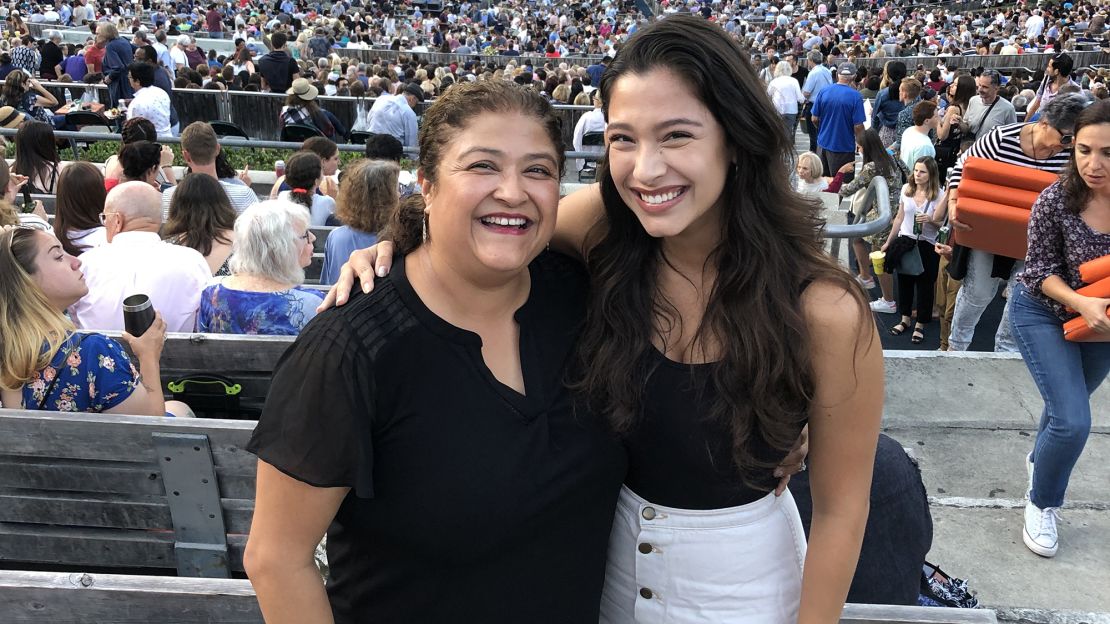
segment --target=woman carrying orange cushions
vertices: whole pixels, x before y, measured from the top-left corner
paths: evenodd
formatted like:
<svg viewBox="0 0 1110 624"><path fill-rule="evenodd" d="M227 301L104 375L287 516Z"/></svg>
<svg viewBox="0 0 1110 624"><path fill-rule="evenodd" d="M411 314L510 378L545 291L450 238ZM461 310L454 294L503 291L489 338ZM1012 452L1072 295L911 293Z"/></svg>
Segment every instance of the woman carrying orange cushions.
<svg viewBox="0 0 1110 624"><path fill-rule="evenodd" d="M1110 254L1110 101L1101 101L1086 108L1077 119L1073 137L1067 137L1075 146L1073 155L1060 180L1044 190L1033 207L1029 225L1029 244L1025 270L1011 293L1010 323L1018 346L1045 403L1034 449L1026 458L1030 477L1029 500L1025 509L1023 540L1029 549L1045 558L1055 556L1058 547L1057 522L1071 473L1082 452L1091 427L1090 397L1110 372L1110 318L1106 318L1110 299L1084 296L1075 291L1083 285L1079 265ZM1063 337L1062 322L1069 318L1068 307L1078 312L1098 338L1090 342L1069 342Z"/></svg>

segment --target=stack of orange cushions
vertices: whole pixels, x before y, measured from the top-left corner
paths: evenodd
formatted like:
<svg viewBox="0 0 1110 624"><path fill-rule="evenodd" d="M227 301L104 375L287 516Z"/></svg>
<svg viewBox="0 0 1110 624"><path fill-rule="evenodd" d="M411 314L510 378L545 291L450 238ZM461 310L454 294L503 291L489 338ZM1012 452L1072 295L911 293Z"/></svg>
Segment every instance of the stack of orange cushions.
<svg viewBox="0 0 1110 624"><path fill-rule="evenodd" d="M1080 295L1099 298L1110 298L1110 254L1080 265L1081 280L1087 285L1075 291ZM1064 323L1063 329L1066 340L1076 342L1088 341L1096 337L1094 331L1090 329L1083 317L1079 316Z"/></svg>
<svg viewBox="0 0 1110 624"><path fill-rule="evenodd" d="M1017 259L1025 259L1027 248L1027 231L1032 205L1043 190L1058 179L1058 175L1036 169L1007 164L981 158L969 157L964 164L961 180L959 184L955 218L972 227L972 231L959 231L957 237L959 245Z"/></svg>

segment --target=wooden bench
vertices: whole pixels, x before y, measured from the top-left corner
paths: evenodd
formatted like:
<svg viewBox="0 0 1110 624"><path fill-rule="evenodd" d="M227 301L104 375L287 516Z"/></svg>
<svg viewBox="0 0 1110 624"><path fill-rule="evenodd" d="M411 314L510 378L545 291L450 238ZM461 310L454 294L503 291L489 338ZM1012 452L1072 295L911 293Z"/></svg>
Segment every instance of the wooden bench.
<svg viewBox="0 0 1110 624"><path fill-rule="evenodd" d="M217 420L15 410L0 410L0 564L7 568L47 564L75 569L90 568L133 569L190 576L226 578L243 571L242 553L252 517L256 458L244 450L256 423L249 421Z"/></svg>
<svg viewBox="0 0 1110 624"><path fill-rule="evenodd" d="M251 584L245 580L154 577L102 574L0 571L0 610L6 623L16 624L64 621L75 624L97 624L123 621L146 622L262 624L263 620ZM842 624L993 624L997 621L994 611L986 610L847 604L840 620Z"/></svg>

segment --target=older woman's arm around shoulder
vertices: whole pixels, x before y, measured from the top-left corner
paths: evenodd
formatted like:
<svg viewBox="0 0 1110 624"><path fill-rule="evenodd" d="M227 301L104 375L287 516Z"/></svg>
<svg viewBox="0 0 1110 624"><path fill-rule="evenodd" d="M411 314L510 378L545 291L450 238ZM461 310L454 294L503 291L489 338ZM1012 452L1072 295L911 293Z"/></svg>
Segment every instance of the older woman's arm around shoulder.
<svg viewBox="0 0 1110 624"><path fill-rule="evenodd" d="M258 464L254 515L244 556L244 567L255 590L263 616L268 624L294 623L314 624L334 622L321 574L315 564L314 551L350 489L345 487L327 488L314 487L289 476L260 459Z"/></svg>
<svg viewBox="0 0 1110 624"><path fill-rule="evenodd" d="M884 394L882 350L870 313L860 298L848 290L850 285L817 280L806 290L802 298L804 313L812 332L810 344L816 388L810 414L810 452L809 457L813 512L808 552L805 562L799 624L837 623L855 571L869 511L869 497Z"/></svg>

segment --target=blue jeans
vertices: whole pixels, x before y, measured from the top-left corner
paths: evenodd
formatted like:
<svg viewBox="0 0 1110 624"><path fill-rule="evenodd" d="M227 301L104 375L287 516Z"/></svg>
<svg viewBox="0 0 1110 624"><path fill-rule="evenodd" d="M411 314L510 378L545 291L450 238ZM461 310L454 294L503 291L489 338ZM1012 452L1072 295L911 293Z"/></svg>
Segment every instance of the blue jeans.
<svg viewBox="0 0 1110 624"><path fill-rule="evenodd" d="M1066 341L1063 336L1062 323L1050 308L1034 298L1019 281L1011 291L1010 324L1019 349L1045 403L1033 451L1034 473L1031 500L1039 508L1062 506L1071 473L1081 454L1090 432L1092 416L1089 398L1110 372L1110 343L1100 342L1083 343Z"/></svg>

